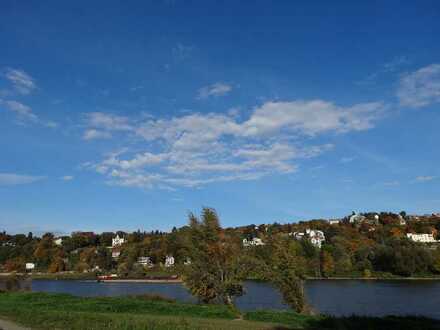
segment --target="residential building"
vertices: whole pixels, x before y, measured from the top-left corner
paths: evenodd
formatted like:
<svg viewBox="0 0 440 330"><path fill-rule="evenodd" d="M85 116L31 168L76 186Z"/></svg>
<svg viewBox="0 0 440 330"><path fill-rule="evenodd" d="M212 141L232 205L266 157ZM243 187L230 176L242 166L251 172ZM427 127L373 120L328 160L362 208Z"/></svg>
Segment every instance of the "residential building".
<svg viewBox="0 0 440 330"><path fill-rule="evenodd" d="M403 226L407 225L406 224L406 221L404 217L401 217L403 216L399 214L398 216L399 220L399 224Z"/></svg>
<svg viewBox="0 0 440 330"><path fill-rule="evenodd" d="M175 260L173 256L166 256L165 263L165 267L170 267L174 266Z"/></svg>
<svg viewBox="0 0 440 330"><path fill-rule="evenodd" d="M114 250L112 252L112 258L114 259L118 259L121 253L122 252L118 249Z"/></svg>
<svg viewBox="0 0 440 330"><path fill-rule="evenodd" d="M407 237L410 239L415 242L426 243L435 243L440 242L434 238L433 234L421 234L407 233Z"/></svg>
<svg viewBox="0 0 440 330"><path fill-rule="evenodd" d="M340 223L340 220L338 219L330 219L329 222L330 225L335 225Z"/></svg>
<svg viewBox="0 0 440 330"><path fill-rule="evenodd" d="M53 240L54 244L58 246L62 246L63 239L61 237L57 237L59 238L56 238Z"/></svg>
<svg viewBox="0 0 440 330"><path fill-rule="evenodd" d="M251 239L243 239L243 245L244 247L257 246L262 246L266 244L259 238L255 237Z"/></svg>
<svg viewBox="0 0 440 330"><path fill-rule="evenodd" d="M150 268L154 266L153 262L152 262L150 257L146 256L142 256L144 257L140 257L137 259L137 263L144 266L150 267Z"/></svg>
<svg viewBox="0 0 440 330"><path fill-rule="evenodd" d="M35 264L33 263L26 263L25 265L25 269L28 271L34 270L35 268Z"/></svg>
<svg viewBox="0 0 440 330"><path fill-rule="evenodd" d="M116 237L112 239L112 247L120 246L125 243L125 239L121 237L120 238L118 234Z"/></svg>
<svg viewBox="0 0 440 330"><path fill-rule="evenodd" d="M289 234L289 235L294 237L295 240L307 239L315 246L319 248L321 248L322 244L325 240L325 236L323 232L319 230L306 229L306 231L304 232L294 232Z"/></svg>

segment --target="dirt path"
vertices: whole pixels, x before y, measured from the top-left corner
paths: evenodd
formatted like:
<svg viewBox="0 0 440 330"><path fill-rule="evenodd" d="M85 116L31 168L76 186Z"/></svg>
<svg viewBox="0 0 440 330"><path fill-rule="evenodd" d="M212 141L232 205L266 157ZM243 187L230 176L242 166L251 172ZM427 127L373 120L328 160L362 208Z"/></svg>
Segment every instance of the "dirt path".
<svg viewBox="0 0 440 330"><path fill-rule="evenodd" d="M3 320L0 320L0 330L32 330L29 328L25 328L27 327L20 326L12 322Z"/></svg>

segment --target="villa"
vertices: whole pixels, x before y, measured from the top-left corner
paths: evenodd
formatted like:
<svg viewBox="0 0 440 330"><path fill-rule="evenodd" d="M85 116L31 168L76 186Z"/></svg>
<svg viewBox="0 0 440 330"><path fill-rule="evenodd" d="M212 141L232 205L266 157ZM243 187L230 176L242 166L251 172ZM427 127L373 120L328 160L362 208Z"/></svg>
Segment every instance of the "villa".
<svg viewBox="0 0 440 330"><path fill-rule="evenodd" d="M137 259L137 263L144 266L150 267L150 268L154 266L153 262L152 262L150 257L146 257L144 256L145 257L140 257Z"/></svg>
<svg viewBox="0 0 440 330"><path fill-rule="evenodd" d="M407 238L408 238L415 242L426 243L438 243L439 241L434 238L433 234L421 234L407 233Z"/></svg>
<svg viewBox="0 0 440 330"><path fill-rule="evenodd" d="M35 268L35 264L33 263L26 263L25 265L25 269L28 271L34 270Z"/></svg>
<svg viewBox="0 0 440 330"><path fill-rule="evenodd" d="M61 237L57 237L59 238L56 238L53 240L54 244L58 246L62 246L63 239Z"/></svg>
<svg viewBox="0 0 440 330"><path fill-rule="evenodd" d="M114 259L118 259L121 253L122 252L118 249L116 249L112 251L112 258Z"/></svg>
<svg viewBox="0 0 440 330"><path fill-rule="evenodd" d="M289 235L294 237L294 239L299 240L306 238L315 246L319 248L321 248L322 244L325 240L325 236L323 232L319 230L306 229L306 231L304 232L294 232L289 234Z"/></svg>
<svg viewBox="0 0 440 330"><path fill-rule="evenodd" d="M266 244L259 238L255 237L253 238L248 240L247 238L243 239L243 245L244 247L257 246L262 246Z"/></svg>
<svg viewBox="0 0 440 330"><path fill-rule="evenodd" d="M125 239L120 237L119 236L118 234L116 237L112 239L112 247L120 246L125 243Z"/></svg>
<svg viewBox="0 0 440 330"><path fill-rule="evenodd" d="M174 266L175 260L173 256L166 256L165 263L165 267L168 267L166 268Z"/></svg>

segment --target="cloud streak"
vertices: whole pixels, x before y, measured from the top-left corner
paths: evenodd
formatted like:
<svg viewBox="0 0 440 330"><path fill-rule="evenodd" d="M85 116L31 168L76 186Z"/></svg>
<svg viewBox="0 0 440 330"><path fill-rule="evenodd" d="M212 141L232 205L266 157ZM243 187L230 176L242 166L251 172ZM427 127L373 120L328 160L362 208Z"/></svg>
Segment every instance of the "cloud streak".
<svg viewBox="0 0 440 330"><path fill-rule="evenodd" d="M198 90L197 99L201 100L210 98L211 97L216 97L223 96L231 92L233 87L229 85L224 83L218 82L211 85L203 87Z"/></svg>
<svg viewBox="0 0 440 330"><path fill-rule="evenodd" d="M440 102L440 64L432 64L416 71L408 74L401 78L397 92L397 95L400 105L405 107L418 108L424 107L432 104Z"/></svg>
<svg viewBox="0 0 440 330"><path fill-rule="evenodd" d="M243 180L255 180L268 175L282 175L297 171L299 161L318 156L332 149L334 145L313 143L313 137L324 134L342 134L370 129L383 114L387 106L379 102L357 104L347 107L338 106L330 102L320 100L302 101L286 102L267 102L255 108L246 120L240 121L233 115L210 113L204 114L196 113L170 118L133 118L103 113L94 113L87 115L86 130L83 137L92 134L90 138L97 138L102 131L108 139L112 133L118 132L142 143L134 149L143 151L130 152L129 149L108 155L102 160L89 163L85 166L105 176L107 183L114 185L149 188L155 187L173 189L178 186L194 187L216 182L223 182Z"/></svg>
<svg viewBox="0 0 440 330"><path fill-rule="evenodd" d="M46 179L46 177L44 176L36 176L24 175L12 173L0 173L0 186L5 186L22 185L29 184Z"/></svg>
<svg viewBox="0 0 440 330"><path fill-rule="evenodd" d="M12 84L15 90L20 94L27 95L34 91L37 87L35 82L33 78L28 74L22 70L10 68L7 68L4 74L5 78L9 80Z"/></svg>

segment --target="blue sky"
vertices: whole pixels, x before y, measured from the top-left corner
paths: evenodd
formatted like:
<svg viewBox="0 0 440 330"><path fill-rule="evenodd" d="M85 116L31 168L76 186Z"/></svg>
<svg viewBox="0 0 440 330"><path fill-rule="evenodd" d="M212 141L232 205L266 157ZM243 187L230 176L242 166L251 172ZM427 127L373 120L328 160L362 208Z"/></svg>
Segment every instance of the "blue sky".
<svg viewBox="0 0 440 330"><path fill-rule="evenodd" d="M188 1L74 2L45 1L39 4L5 0L0 8L0 226L11 232L44 231L69 232L73 230L165 230L185 224L187 212L210 206L217 209L225 226L343 216L353 211L384 210L423 213L440 211L439 131L440 113L440 7L438 1L399 2L307 1L206 2L202 4Z"/></svg>

